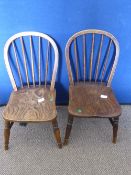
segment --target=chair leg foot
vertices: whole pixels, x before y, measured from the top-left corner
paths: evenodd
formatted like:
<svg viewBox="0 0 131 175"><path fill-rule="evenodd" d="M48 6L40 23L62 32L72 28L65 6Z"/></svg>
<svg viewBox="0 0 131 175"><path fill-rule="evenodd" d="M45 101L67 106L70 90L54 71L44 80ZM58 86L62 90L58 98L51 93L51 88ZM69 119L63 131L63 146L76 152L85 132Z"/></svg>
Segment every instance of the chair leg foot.
<svg viewBox="0 0 131 175"><path fill-rule="evenodd" d="M68 118L68 123L67 124L65 136L63 145L67 145L68 144L68 140L71 132L73 121L73 117L69 115Z"/></svg>
<svg viewBox="0 0 131 175"><path fill-rule="evenodd" d="M64 139L63 145L68 145L68 139Z"/></svg>
<svg viewBox="0 0 131 175"><path fill-rule="evenodd" d="M7 150L8 150L9 141L10 133L10 127L11 129L10 122L9 121L5 121L4 135L4 149Z"/></svg>
<svg viewBox="0 0 131 175"><path fill-rule="evenodd" d="M113 121L113 136L112 143L116 144L117 138L118 125L119 121L119 117L115 117Z"/></svg>
<svg viewBox="0 0 131 175"><path fill-rule="evenodd" d="M62 144L61 140L60 131L58 127L58 124L56 119L55 118L52 122L54 133L54 135L55 137L59 148L62 148Z"/></svg>

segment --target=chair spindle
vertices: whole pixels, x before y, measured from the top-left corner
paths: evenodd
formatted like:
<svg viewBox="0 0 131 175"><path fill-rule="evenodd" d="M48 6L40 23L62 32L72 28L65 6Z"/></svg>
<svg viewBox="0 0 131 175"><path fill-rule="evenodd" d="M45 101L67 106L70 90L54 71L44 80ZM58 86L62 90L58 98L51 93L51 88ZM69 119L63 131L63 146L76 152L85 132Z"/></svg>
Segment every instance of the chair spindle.
<svg viewBox="0 0 131 175"><path fill-rule="evenodd" d="M78 59L77 46L77 42L75 38L74 43L74 49L75 57L76 71L76 76L78 82L79 80L79 76L78 63Z"/></svg>
<svg viewBox="0 0 131 175"><path fill-rule="evenodd" d="M38 72L39 78L39 87L41 84L41 38L39 36L38 46L39 44L38 49L38 68L39 74Z"/></svg>
<svg viewBox="0 0 131 175"><path fill-rule="evenodd" d="M20 40L22 48L22 52L24 61L24 64L26 76L27 83L28 89L29 87L29 80L27 67L26 58L25 50L24 45L23 37L21 35Z"/></svg>
<svg viewBox="0 0 131 175"><path fill-rule="evenodd" d="M92 77L91 79L92 75L92 66L94 53L94 42L95 36L93 32L92 37L92 42L91 49L90 62L90 70L89 77L89 81L91 81Z"/></svg>
<svg viewBox="0 0 131 175"><path fill-rule="evenodd" d="M20 67L18 61L18 57L15 44L13 43L15 42L12 42L14 54L16 63L16 65L19 77L21 86L23 89L22 76L21 77Z"/></svg>
<svg viewBox="0 0 131 175"><path fill-rule="evenodd" d="M111 38L108 46L108 49L106 55L104 64L102 73L101 82L102 82L105 74L108 60L110 52L111 45L112 43L112 41Z"/></svg>
<svg viewBox="0 0 131 175"><path fill-rule="evenodd" d="M97 81L98 77L98 72L100 60L101 56L102 48L104 36L102 33L101 38L99 50L97 62L96 72L95 79L95 83Z"/></svg>
<svg viewBox="0 0 131 175"><path fill-rule="evenodd" d="M46 55L46 64L45 77L45 88L47 84L48 68L48 64L49 56L50 44L48 40Z"/></svg>
<svg viewBox="0 0 131 175"><path fill-rule="evenodd" d="M32 36L29 37L30 41L30 49L31 61L31 65L32 75L33 85L35 88L35 81L34 68L34 60L33 51L32 40Z"/></svg>
<svg viewBox="0 0 131 175"><path fill-rule="evenodd" d="M83 35L83 53L84 67L84 83L86 79L86 35Z"/></svg>

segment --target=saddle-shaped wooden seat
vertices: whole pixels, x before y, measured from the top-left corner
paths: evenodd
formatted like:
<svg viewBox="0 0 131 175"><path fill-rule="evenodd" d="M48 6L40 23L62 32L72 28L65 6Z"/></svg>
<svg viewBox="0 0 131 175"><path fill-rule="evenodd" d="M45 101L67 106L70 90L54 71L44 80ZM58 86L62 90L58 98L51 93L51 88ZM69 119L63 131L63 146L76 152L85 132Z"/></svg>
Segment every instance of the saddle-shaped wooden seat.
<svg viewBox="0 0 131 175"><path fill-rule="evenodd" d="M56 108L55 101L56 95L55 91L53 91L51 92L49 88L40 87L37 87L33 88L29 88L31 89L26 88L15 91L11 94L9 101L4 111L4 119L6 120L22 122L35 122L50 121L56 118Z"/></svg>
<svg viewBox="0 0 131 175"><path fill-rule="evenodd" d="M111 117L115 117L120 115L121 113L121 108L115 97L111 87L108 87L103 84L97 83L99 84L93 83L81 83L74 86L70 86L69 93L69 100L70 98L68 109L70 115L73 115L81 117L107 117L107 118Z"/></svg>

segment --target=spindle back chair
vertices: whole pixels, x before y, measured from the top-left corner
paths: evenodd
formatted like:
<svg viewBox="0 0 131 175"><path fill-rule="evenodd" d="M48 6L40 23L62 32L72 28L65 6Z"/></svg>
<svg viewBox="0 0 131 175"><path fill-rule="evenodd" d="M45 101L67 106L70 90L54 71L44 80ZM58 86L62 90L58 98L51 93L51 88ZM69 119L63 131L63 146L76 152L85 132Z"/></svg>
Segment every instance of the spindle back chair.
<svg viewBox="0 0 131 175"><path fill-rule="evenodd" d="M7 40L4 49L4 55L5 63L10 80L14 90L11 95L8 104L5 109L4 113L5 127L4 131L5 141L5 150L7 150L9 142L10 129L14 122L42 122L51 121L53 125L54 131L55 136L59 147L61 148L62 144L61 143L60 133L57 122L56 117L56 107L55 103L56 93L54 88L55 84L57 70L58 64L58 51L57 46L52 38L45 34L37 32L23 32L16 34Z"/></svg>
<svg viewBox="0 0 131 175"><path fill-rule="evenodd" d="M121 109L112 91L111 86L111 82L117 65L119 54L119 44L116 38L111 34L105 31L93 29L88 30L84 30L74 34L67 42L65 50L65 54L68 72L70 84L69 91L69 104L68 108L69 114L65 137L64 144L67 144L70 134L74 117L94 117L109 118L112 124L113 128L113 143L115 143L117 134L118 122L119 117L121 113Z"/></svg>
<svg viewBox="0 0 131 175"><path fill-rule="evenodd" d="M75 61L74 68L75 66L76 80L78 83L79 79L79 67L78 63L80 60L83 61L83 81L85 82L87 81L92 82L90 81L99 82L97 81L102 82L104 81L104 77L108 68L107 66L109 66L108 61L111 50L111 47L114 46L114 51L112 57L113 55L111 62L112 60L112 68L109 73L107 81L107 86L110 86L116 67L118 61L119 53L119 44L115 37L111 34L105 31L99 30L83 30L73 35L68 41L66 45L65 52L66 59L69 77L70 83L70 85L74 84L74 79L71 67L71 53L70 51L72 46L74 46L74 55L72 56ZM82 44L82 54L80 59L78 55L78 50L77 41L80 37L81 41L79 39L80 44ZM108 39L107 47L105 48L103 48L104 39ZM89 45L90 43L90 53L86 53L86 45ZM98 35L100 36L99 41L98 43L95 43L95 36L96 36ZM86 39L86 37L89 35L93 36L92 37L91 42ZM88 68L86 64L88 58L90 60L89 65L89 67ZM94 50L97 49L96 59L95 57L94 59ZM95 71L94 76L93 74L93 64L96 66L94 67ZM102 51L104 50L105 54L104 56L102 55ZM97 78L99 78L98 75L101 75L100 79ZM100 62L102 62L102 67L101 67ZM96 47L95 49L95 44L97 45ZM93 61L95 60L96 62L94 63ZM96 38L97 40L99 39L97 38ZM103 62L101 60L102 58ZM89 70L86 69L89 68ZM115 55L114 53L115 51Z"/></svg>

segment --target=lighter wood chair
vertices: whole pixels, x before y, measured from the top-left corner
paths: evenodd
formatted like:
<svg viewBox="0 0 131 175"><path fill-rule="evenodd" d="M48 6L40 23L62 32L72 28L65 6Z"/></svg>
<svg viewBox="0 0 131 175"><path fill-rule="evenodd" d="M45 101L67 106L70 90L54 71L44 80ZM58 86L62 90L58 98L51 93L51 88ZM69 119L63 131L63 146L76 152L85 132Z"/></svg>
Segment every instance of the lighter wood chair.
<svg viewBox="0 0 131 175"><path fill-rule="evenodd" d="M119 53L119 45L115 37L111 34L105 31L99 30L92 29L88 30L84 30L74 34L68 41L66 45L65 52L67 66L70 84L69 91L69 102L68 111L69 113L67 126L65 135L64 144L67 145L70 134L74 117L82 118L83 117L87 118L91 117L108 118L111 123L113 127L113 143L116 143L118 126L119 117L121 114L121 108L115 97L111 88L111 83L116 67L118 61Z"/></svg>
<svg viewBox="0 0 131 175"><path fill-rule="evenodd" d="M54 132L55 137L60 149L62 146L61 139L56 117L57 117L55 101L56 97L56 93L54 88L57 70L58 64L58 50L56 45L52 38L45 34L37 32L22 32L15 35L8 39L5 45L4 50L4 57L7 70L14 90L11 94L9 101L5 109L3 114L5 122L4 137L5 140L4 145L5 150L9 149L8 148L10 134L10 130L14 122L28 123L29 122L51 122L53 126Z"/></svg>

